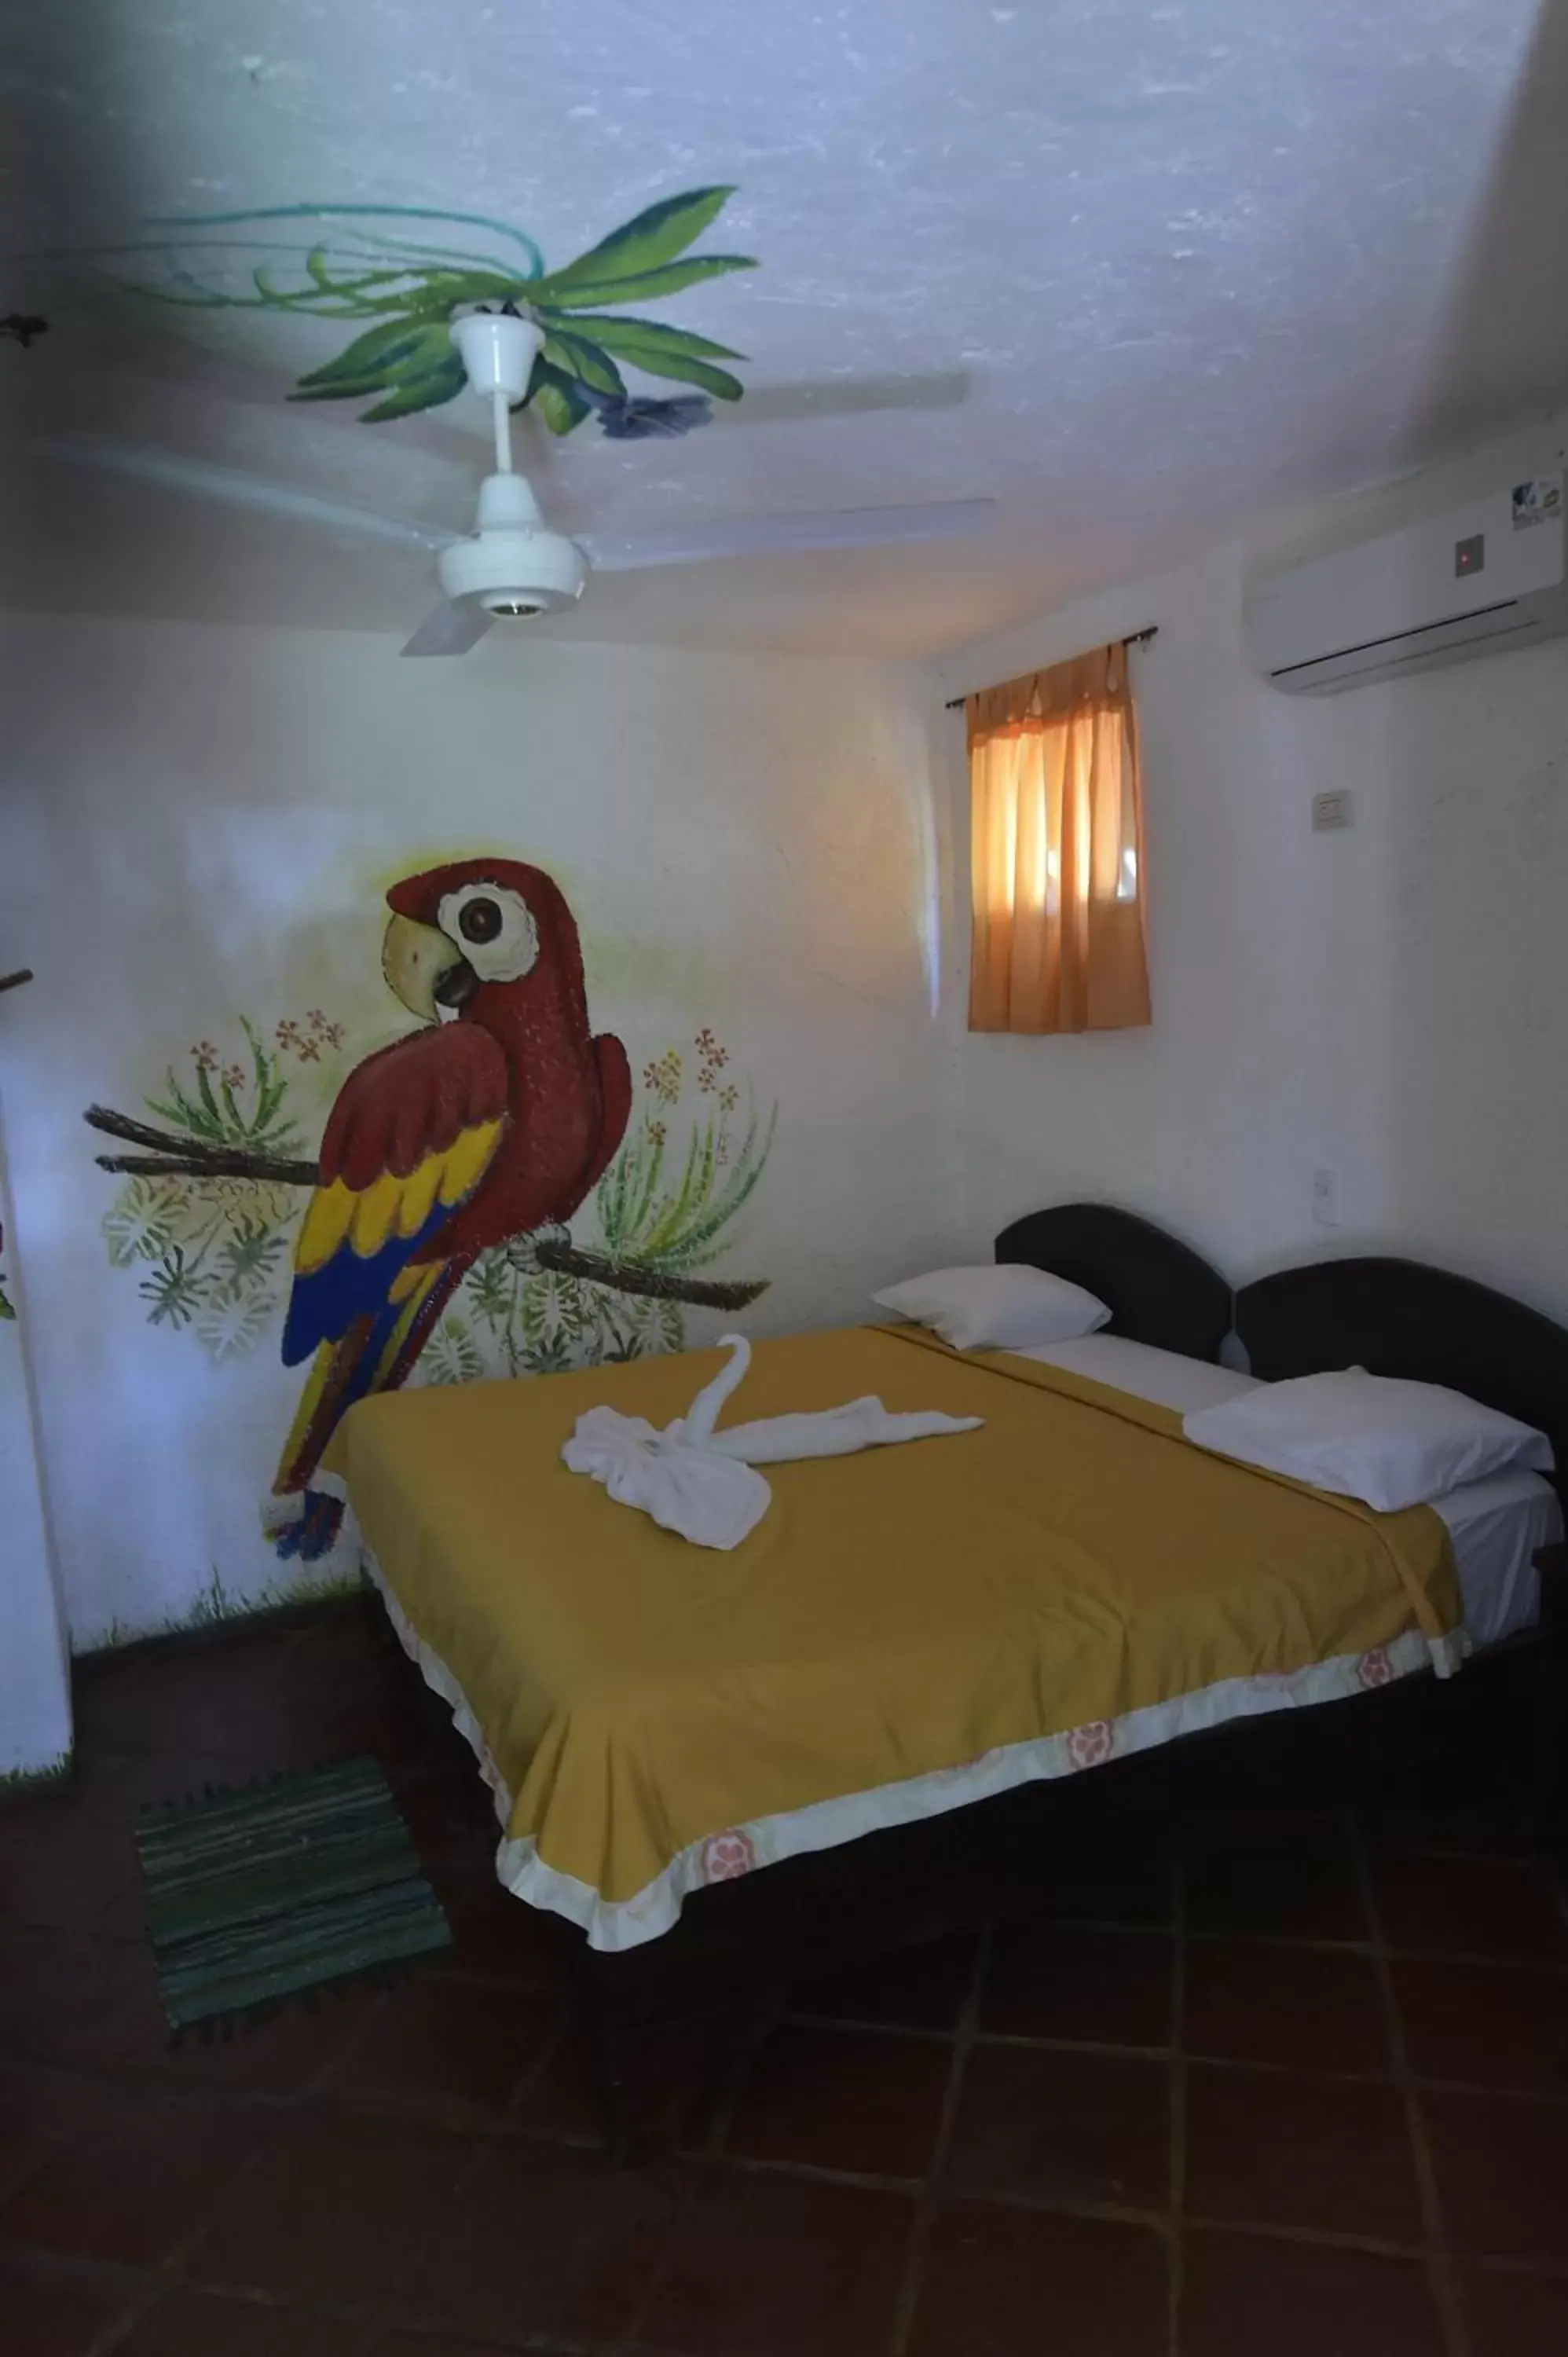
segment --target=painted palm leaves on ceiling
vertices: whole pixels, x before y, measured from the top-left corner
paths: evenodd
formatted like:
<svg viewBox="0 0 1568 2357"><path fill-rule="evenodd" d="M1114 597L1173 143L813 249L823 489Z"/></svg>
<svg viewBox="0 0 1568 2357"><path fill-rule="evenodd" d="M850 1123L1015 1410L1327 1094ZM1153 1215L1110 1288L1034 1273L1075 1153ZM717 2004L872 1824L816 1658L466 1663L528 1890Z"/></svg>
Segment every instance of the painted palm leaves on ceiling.
<svg viewBox="0 0 1568 2357"><path fill-rule="evenodd" d="M711 399L739 400L744 386L725 364L745 357L711 339L621 307L659 301L728 272L757 266L748 255L690 251L734 192L729 186L690 189L652 205L562 268L547 271L541 249L525 232L488 218L410 208L300 205L153 222L165 275L128 280L135 293L177 307L261 311L342 322L359 330L333 359L300 376L293 400L365 400L362 422L378 423L443 404L464 389L464 371L447 333L448 321L464 307L509 307L536 318L546 335L525 400L554 434L566 435L591 415L616 439L683 432L711 417ZM684 395L657 398L629 390L624 371L695 388ZM239 255L260 245L268 255L232 287L225 283ZM316 242L291 245L281 223L316 224ZM467 244L432 242L440 227L471 236Z"/></svg>

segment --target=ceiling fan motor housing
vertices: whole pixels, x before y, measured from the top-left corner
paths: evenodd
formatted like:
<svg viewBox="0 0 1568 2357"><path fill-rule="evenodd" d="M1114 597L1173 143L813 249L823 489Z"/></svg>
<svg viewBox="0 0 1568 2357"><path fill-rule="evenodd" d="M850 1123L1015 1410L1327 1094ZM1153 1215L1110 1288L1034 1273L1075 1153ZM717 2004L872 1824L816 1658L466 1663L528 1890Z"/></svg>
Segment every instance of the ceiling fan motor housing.
<svg viewBox="0 0 1568 2357"><path fill-rule="evenodd" d="M575 542L546 528L530 484L521 475L497 473L487 478L480 490L477 533L446 547L437 560L442 589L453 603L474 603L499 618L524 618L569 608L581 595L587 574L586 562Z"/></svg>
<svg viewBox="0 0 1568 2357"><path fill-rule="evenodd" d="M460 355L472 391L486 397L500 393L510 404L521 401L527 390L535 359L543 342L543 331L535 321L512 314L477 309L464 313L452 320L448 332Z"/></svg>

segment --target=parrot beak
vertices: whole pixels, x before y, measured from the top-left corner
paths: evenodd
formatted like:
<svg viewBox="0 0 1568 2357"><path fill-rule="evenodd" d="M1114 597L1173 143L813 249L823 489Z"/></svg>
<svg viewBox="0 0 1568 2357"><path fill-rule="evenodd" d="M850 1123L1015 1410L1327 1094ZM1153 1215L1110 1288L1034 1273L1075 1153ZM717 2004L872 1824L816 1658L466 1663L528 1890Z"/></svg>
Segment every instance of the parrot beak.
<svg viewBox="0 0 1568 2357"><path fill-rule="evenodd" d="M400 1001L424 1022L454 1018L478 987L478 975L443 931L397 913L390 920L383 937L381 962L385 981Z"/></svg>

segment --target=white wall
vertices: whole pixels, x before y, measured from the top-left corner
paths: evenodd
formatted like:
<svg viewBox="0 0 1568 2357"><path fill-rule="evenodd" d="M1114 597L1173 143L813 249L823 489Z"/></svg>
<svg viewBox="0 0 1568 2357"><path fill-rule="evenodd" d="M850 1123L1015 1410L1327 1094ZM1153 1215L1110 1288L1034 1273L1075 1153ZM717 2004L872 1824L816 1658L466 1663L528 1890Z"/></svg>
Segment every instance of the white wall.
<svg viewBox="0 0 1568 2357"><path fill-rule="evenodd" d="M117 1184L96 1168L81 1110L93 1100L136 1115L200 1039L233 1052L244 1014L264 1029L317 1005L348 1028L345 1049L292 1075L290 1099L312 1154L335 1088L357 1056L409 1025L378 972L386 885L424 866L488 849L543 866L564 887L582 928L594 1024L625 1039L635 1069L711 1024L779 1119L774 1157L711 1275L769 1276L773 1288L739 1321L759 1331L854 1318L871 1286L954 1247L958 1181L936 970L940 848L918 697L902 672L849 662L491 640L462 662L400 662L392 640L361 636L12 617L3 627L8 780L4 813L5 942L40 976L0 1045L37 1367L42 1448L73 1639L78 1647L177 1619L219 1576L225 1598L257 1598L279 1576L258 1518L303 1372L280 1366L277 1316L249 1355L215 1364L191 1330L148 1323L149 1263L111 1267L100 1225ZM699 1341L725 1321L703 1312L688 1327Z"/></svg>
<svg viewBox="0 0 1568 2357"><path fill-rule="evenodd" d="M1146 773L1146 856L1154 1025L1146 1030L1051 1039L964 1037L960 1052L967 1219L978 1235L1034 1205L1080 1194L1118 1200L1185 1234L1238 1281L1305 1254L1387 1248L1457 1268L1568 1318L1564 1177L1568 1165L1568 642L1318 700L1285 698L1249 673L1241 636L1248 551L1234 544L1162 576L974 643L931 670L932 703L1155 623L1160 636L1133 657ZM964 892L962 716L932 716L955 814L956 886ZM1351 790L1355 823L1345 833L1314 834L1309 798L1327 786ZM1337 1174L1339 1227L1313 1225L1313 1173ZM1355 506L1340 502L1314 526L1319 544L1354 536ZM1513 476L1471 463L1464 488ZM1378 501L1377 529L1398 510Z"/></svg>
<svg viewBox="0 0 1568 2357"><path fill-rule="evenodd" d="M63 1625L49 1554L33 1424L16 1232L5 1181L4 1138L0 1133L0 1777L43 1772L65 1764L71 1750L71 1717ZM12 1026L22 1018L23 999L9 993L0 1007Z"/></svg>

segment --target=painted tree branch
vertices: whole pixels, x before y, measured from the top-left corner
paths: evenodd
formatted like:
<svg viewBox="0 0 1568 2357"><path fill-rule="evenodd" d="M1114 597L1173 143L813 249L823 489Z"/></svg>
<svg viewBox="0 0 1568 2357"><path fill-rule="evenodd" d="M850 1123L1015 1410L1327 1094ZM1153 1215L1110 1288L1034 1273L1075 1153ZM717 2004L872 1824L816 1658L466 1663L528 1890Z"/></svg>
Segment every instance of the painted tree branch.
<svg viewBox="0 0 1568 2357"><path fill-rule="evenodd" d="M725 1282L685 1278L617 1262L603 1254L548 1240L536 1248L538 1265L553 1273L589 1281L626 1294L728 1310L746 1308L768 1289L768 1280Z"/></svg>
<svg viewBox="0 0 1568 2357"><path fill-rule="evenodd" d="M150 1154L95 1157L100 1167L113 1172L152 1177L244 1178L279 1184L316 1187L319 1182L319 1168L315 1162L272 1156L249 1148L221 1146L159 1129L95 1104L83 1114L88 1125L104 1135L155 1150Z"/></svg>
<svg viewBox="0 0 1568 2357"><path fill-rule="evenodd" d="M150 1177L237 1178L285 1185L316 1186L319 1176L316 1165L237 1150L217 1149L203 1156L144 1155L96 1156L97 1166L110 1172Z"/></svg>
<svg viewBox="0 0 1568 2357"><path fill-rule="evenodd" d="M95 1157L98 1166L109 1172L150 1177L250 1178L273 1184L314 1187L321 1182L317 1163L273 1156L244 1148L218 1146L162 1130L95 1104L83 1114L86 1123L99 1133L152 1151ZM766 1291L768 1281L711 1281L678 1276L618 1262L567 1243L547 1240L537 1247L538 1265L553 1273L595 1283L623 1294L728 1310L744 1308Z"/></svg>
<svg viewBox="0 0 1568 2357"><path fill-rule="evenodd" d="M87 1125L108 1135L134 1143L177 1154L207 1152L212 1150L199 1142L176 1133L157 1128L95 1103L87 1109L83 1117Z"/></svg>

